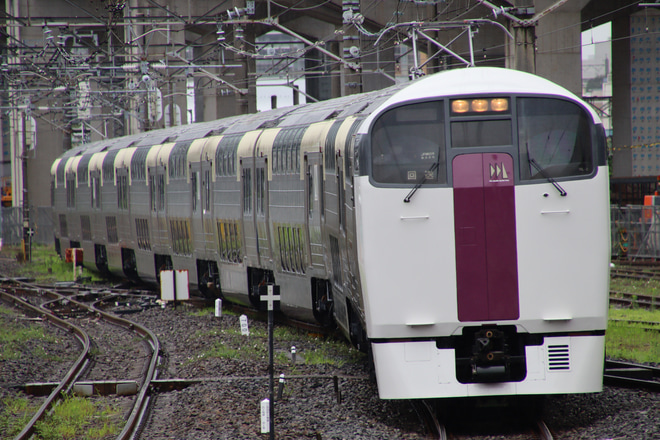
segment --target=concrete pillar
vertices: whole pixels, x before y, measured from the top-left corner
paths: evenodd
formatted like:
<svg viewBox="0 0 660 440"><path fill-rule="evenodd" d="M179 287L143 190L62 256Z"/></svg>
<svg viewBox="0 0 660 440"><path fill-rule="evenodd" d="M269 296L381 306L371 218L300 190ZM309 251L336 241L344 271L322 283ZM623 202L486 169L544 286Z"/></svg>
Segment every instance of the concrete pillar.
<svg viewBox="0 0 660 440"><path fill-rule="evenodd" d="M509 39L509 44L507 44L507 60L511 60L507 67L531 73L536 73L536 26L525 26L513 25L510 30L514 37L514 40Z"/></svg>
<svg viewBox="0 0 660 440"><path fill-rule="evenodd" d="M612 173L614 177L632 177L632 158L631 149L621 147L631 145L631 81L630 48L629 38L630 34L630 16L616 16L612 23L612 77L613 85L612 108L613 142L614 153L613 151Z"/></svg>
<svg viewBox="0 0 660 440"><path fill-rule="evenodd" d="M345 26L344 29L343 39L341 47L342 51L341 55L346 62L360 64L361 60L361 51L360 37L357 29L353 26ZM345 66L341 70L342 87L343 91L342 96L361 93L363 90L362 76L359 71ZM360 12L360 4L359 0L342 0L344 15L352 13L356 14ZM344 18L344 25L348 21Z"/></svg>

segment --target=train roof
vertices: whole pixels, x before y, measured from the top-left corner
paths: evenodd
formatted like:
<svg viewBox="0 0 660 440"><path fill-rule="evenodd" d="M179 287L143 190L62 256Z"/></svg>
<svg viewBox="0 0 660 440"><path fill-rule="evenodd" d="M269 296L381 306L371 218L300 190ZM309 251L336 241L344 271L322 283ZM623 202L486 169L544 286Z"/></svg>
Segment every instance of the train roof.
<svg viewBox="0 0 660 440"><path fill-rule="evenodd" d="M263 128L300 126L331 119L341 119L351 116L367 117L359 132L365 132L370 125L371 120L386 108L401 102L447 96L501 93L505 94L532 93L565 97L579 101L578 97L564 88L550 81L535 75L510 69L487 67L472 67L444 71L409 82L366 93L351 95L335 99L266 111L252 114L234 116L213 121L184 125L94 142L71 149L63 154L62 158L109 150L153 145L197 139L214 135L240 133ZM584 105L598 123L599 118L590 106Z"/></svg>
<svg viewBox="0 0 660 440"><path fill-rule="evenodd" d="M591 106L587 105L577 96L560 85L539 76L518 70L493 67L472 67L449 70L423 77L407 85L382 103L381 107L369 117L361 127L359 132L363 133L367 131L371 121L384 109L402 102L459 95L461 96L495 94L533 94L562 97L581 102L585 108L591 115L595 122L600 122L600 118Z"/></svg>

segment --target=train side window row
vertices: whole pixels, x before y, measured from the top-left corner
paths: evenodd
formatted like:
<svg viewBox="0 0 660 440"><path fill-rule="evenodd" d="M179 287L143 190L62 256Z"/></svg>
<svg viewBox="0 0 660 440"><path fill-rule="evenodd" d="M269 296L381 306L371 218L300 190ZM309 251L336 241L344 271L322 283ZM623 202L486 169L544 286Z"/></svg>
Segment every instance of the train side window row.
<svg viewBox="0 0 660 440"><path fill-rule="evenodd" d="M121 150L113 150L108 152L103 161L102 167L102 171L103 183L114 184L115 172L114 163L117 153Z"/></svg>
<svg viewBox="0 0 660 440"><path fill-rule="evenodd" d="M220 259L223 261L233 263L241 263L241 257L242 241L240 231L240 227L237 221L228 221L222 220L217 222L217 226L220 255Z"/></svg>
<svg viewBox="0 0 660 440"><path fill-rule="evenodd" d="M67 208L75 208L76 204L76 173L68 173L66 177L66 184Z"/></svg>
<svg viewBox="0 0 660 440"><path fill-rule="evenodd" d="M284 128L278 133L273 143L272 156L272 165L274 174L295 174L300 172L300 148L303 136L308 127L296 127L292 128Z"/></svg>
<svg viewBox="0 0 660 440"><path fill-rule="evenodd" d="M170 221L170 229L173 252L179 255L188 255L192 254L192 244L190 228L190 222L187 220L174 219Z"/></svg>
<svg viewBox="0 0 660 440"><path fill-rule="evenodd" d="M163 174L159 174L155 175L149 175L149 188L150 210L153 212L159 212L165 210L165 180Z"/></svg>
<svg viewBox="0 0 660 440"><path fill-rule="evenodd" d="M100 177L97 172L91 176L92 181L91 194L91 207L98 209L101 207L101 181Z"/></svg>
<svg viewBox="0 0 660 440"><path fill-rule="evenodd" d="M301 228L289 226L278 226L277 230L280 254L281 267L283 271L292 273L303 274L305 273L304 269L305 265L304 254L304 242Z"/></svg>
<svg viewBox="0 0 660 440"><path fill-rule="evenodd" d="M78 184L87 184L89 176L89 163L92 156L88 154L83 156L78 164L77 173Z"/></svg>
<svg viewBox="0 0 660 440"><path fill-rule="evenodd" d="M148 222L148 219L139 219L135 218L136 227L136 231L138 248L144 250L151 250Z"/></svg>
<svg viewBox="0 0 660 440"><path fill-rule="evenodd" d="M117 205L118 209L123 210L127 210L129 205L129 195L128 174L119 170L117 172Z"/></svg>
<svg viewBox="0 0 660 440"><path fill-rule="evenodd" d="M184 142L180 142L175 145L169 157L168 168L170 179L180 179L186 177L187 154L191 141L186 141Z"/></svg>
<svg viewBox="0 0 660 440"><path fill-rule="evenodd" d="M131 177L132 181L146 181L146 159L150 148L138 148L134 153L131 160Z"/></svg>
<svg viewBox="0 0 660 440"><path fill-rule="evenodd" d="M59 216L60 236L63 237L68 237L68 227L67 218L65 214L60 214Z"/></svg>
<svg viewBox="0 0 660 440"><path fill-rule="evenodd" d="M239 134L237 135L229 135L222 138L216 150L216 155L215 159L216 163L216 176L220 177L225 176L236 176L236 150L244 134Z"/></svg>
<svg viewBox="0 0 660 440"><path fill-rule="evenodd" d="M325 144L324 154L325 160L325 166L326 172L334 172L336 167L335 144L337 135L340 128L344 120L338 120L333 123L326 137Z"/></svg>
<svg viewBox="0 0 660 440"><path fill-rule="evenodd" d="M119 242L116 218L115 216L107 216L106 221L107 239L109 244L115 244Z"/></svg>
<svg viewBox="0 0 660 440"><path fill-rule="evenodd" d="M84 215L80 217L81 223L82 240L92 241L91 225L91 221L89 216L85 215Z"/></svg>

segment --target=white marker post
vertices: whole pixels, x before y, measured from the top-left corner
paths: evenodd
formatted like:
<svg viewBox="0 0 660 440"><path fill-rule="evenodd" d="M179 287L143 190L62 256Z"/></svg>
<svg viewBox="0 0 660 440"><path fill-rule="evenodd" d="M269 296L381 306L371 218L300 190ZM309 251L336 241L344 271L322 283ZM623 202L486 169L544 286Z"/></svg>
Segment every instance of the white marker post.
<svg viewBox="0 0 660 440"><path fill-rule="evenodd" d="M270 403L269 399L263 399L261 402L261 433L263 434L271 432L270 427Z"/></svg>
<svg viewBox="0 0 660 440"><path fill-rule="evenodd" d="M279 294L279 287L269 283L268 285L260 287L259 291L260 295L260 300L263 302L267 302L268 318L269 355L269 396L270 406L269 410L270 428L270 440L274 440L274 381L273 377L274 373L274 353L273 330L274 310L279 308L280 295ZM262 294L265 286L267 295Z"/></svg>
<svg viewBox="0 0 660 440"><path fill-rule="evenodd" d="M242 314L239 319L240 323L241 333L244 336L249 336L248 319L247 315Z"/></svg>

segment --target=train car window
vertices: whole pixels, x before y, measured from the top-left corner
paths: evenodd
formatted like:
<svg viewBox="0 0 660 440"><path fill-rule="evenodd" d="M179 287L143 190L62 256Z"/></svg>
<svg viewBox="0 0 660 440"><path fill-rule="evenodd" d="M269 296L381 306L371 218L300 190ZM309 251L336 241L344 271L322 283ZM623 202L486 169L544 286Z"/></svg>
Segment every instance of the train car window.
<svg viewBox="0 0 660 440"><path fill-rule="evenodd" d="M116 216L106 216L106 221L107 237L108 243L114 244L119 242L118 238L118 234L116 220Z"/></svg>
<svg viewBox="0 0 660 440"><path fill-rule="evenodd" d="M446 183L445 156L445 137L443 105L441 101L435 101L406 105L392 109L384 113L375 123L372 132L372 176L375 181L380 183L415 184L423 181L429 183Z"/></svg>
<svg viewBox="0 0 660 440"><path fill-rule="evenodd" d="M255 170L256 188L256 213L259 215L264 215L265 211L266 185L265 172L264 168L258 168Z"/></svg>
<svg viewBox="0 0 660 440"><path fill-rule="evenodd" d="M149 191L150 209L153 213L157 211L157 205L156 201L157 197L156 184L156 176L150 174L149 177Z"/></svg>
<svg viewBox="0 0 660 440"><path fill-rule="evenodd" d="M224 136L218 145L216 152L216 176L235 176L236 174L235 153L239 143L243 136L243 134L239 134L233 135Z"/></svg>
<svg viewBox="0 0 660 440"><path fill-rule="evenodd" d="M118 209L123 210L127 210L129 204L128 175L125 169L119 170L118 168L117 175L117 205Z"/></svg>
<svg viewBox="0 0 660 440"><path fill-rule="evenodd" d="M451 130L452 148L480 147L487 146L499 146L512 144L512 126L510 118L505 120L486 120L464 121L455 121L451 123Z"/></svg>
<svg viewBox="0 0 660 440"><path fill-rule="evenodd" d="M243 212L249 216L252 212L252 174L251 169L245 169L243 173Z"/></svg>
<svg viewBox="0 0 660 440"><path fill-rule="evenodd" d="M76 173L67 173L66 180L67 208L75 208L76 200Z"/></svg>
<svg viewBox="0 0 660 440"><path fill-rule="evenodd" d="M204 191L203 204L203 208L204 212L210 212L211 208L211 190L210 181L211 183L210 171L206 170L204 173L203 189Z"/></svg>
<svg viewBox="0 0 660 440"><path fill-rule="evenodd" d="M58 186L63 185L64 185L65 181L66 164L66 160L61 160L58 166L56 173L56 179Z"/></svg>
<svg viewBox="0 0 660 440"><path fill-rule="evenodd" d="M283 128L276 136L273 146L273 172L276 174L291 174L299 172L300 170L296 155L299 154L300 146L306 127L295 127L293 128Z"/></svg>
<svg viewBox="0 0 660 440"><path fill-rule="evenodd" d="M541 179L587 175L592 173L594 168L590 125L586 111L573 102L550 98L519 98L517 102L518 114L519 147L521 179Z"/></svg>
<svg viewBox="0 0 660 440"><path fill-rule="evenodd" d="M341 167L337 167L337 182L338 206L339 226L343 231L345 227L346 210L345 209L345 189L343 183L343 171Z"/></svg>
<svg viewBox="0 0 660 440"><path fill-rule="evenodd" d="M94 171L91 176L92 180L91 203L92 208L96 208L96 209L100 208L101 204L101 178L98 173L98 171Z"/></svg>
<svg viewBox="0 0 660 440"><path fill-rule="evenodd" d="M102 167L102 171L103 183L110 183L114 184L115 172L114 164L115 158L117 154L120 150L115 150L108 152L103 161Z"/></svg>
<svg viewBox="0 0 660 440"><path fill-rule="evenodd" d="M68 237L68 227L67 218L65 214L60 214L59 216L60 236L64 238L64 237Z"/></svg>
<svg viewBox="0 0 660 440"><path fill-rule="evenodd" d="M157 177L158 202L158 211L163 211L165 208L165 186L164 175L160 173Z"/></svg>
<svg viewBox="0 0 660 440"><path fill-rule="evenodd" d="M184 141L176 144L171 153L169 159L169 177L174 179L178 179L182 178L186 176L186 162L188 149L192 141Z"/></svg>
<svg viewBox="0 0 660 440"><path fill-rule="evenodd" d="M134 181L146 181L146 158L148 154L149 150L148 148L141 148L136 150L132 157L130 166L131 172L131 179Z"/></svg>
<svg viewBox="0 0 660 440"><path fill-rule="evenodd" d="M325 160L325 164L326 172L334 172L336 164L335 145L337 135L340 128L344 121L344 119L334 121L326 137L325 144L324 154Z"/></svg>
<svg viewBox="0 0 660 440"><path fill-rule="evenodd" d="M199 172L192 172L191 175L191 179L192 201L192 211L197 213L198 199L200 196L200 191L199 184L200 186L199 177Z"/></svg>
<svg viewBox="0 0 660 440"><path fill-rule="evenodd" d="M81 223L81 228L82 236L83 240L90 241L92 240L91 225L91 220L89 216L85 215L84 215L80 217Z"/></svg>
<svg viewBox="0 0 660 440"><path fill-rule="evenodd" d="M89 168L89 163L92 155L87 155L82 157L78 165L77 172L77 178L79 184L88 184Z"/></svg>

